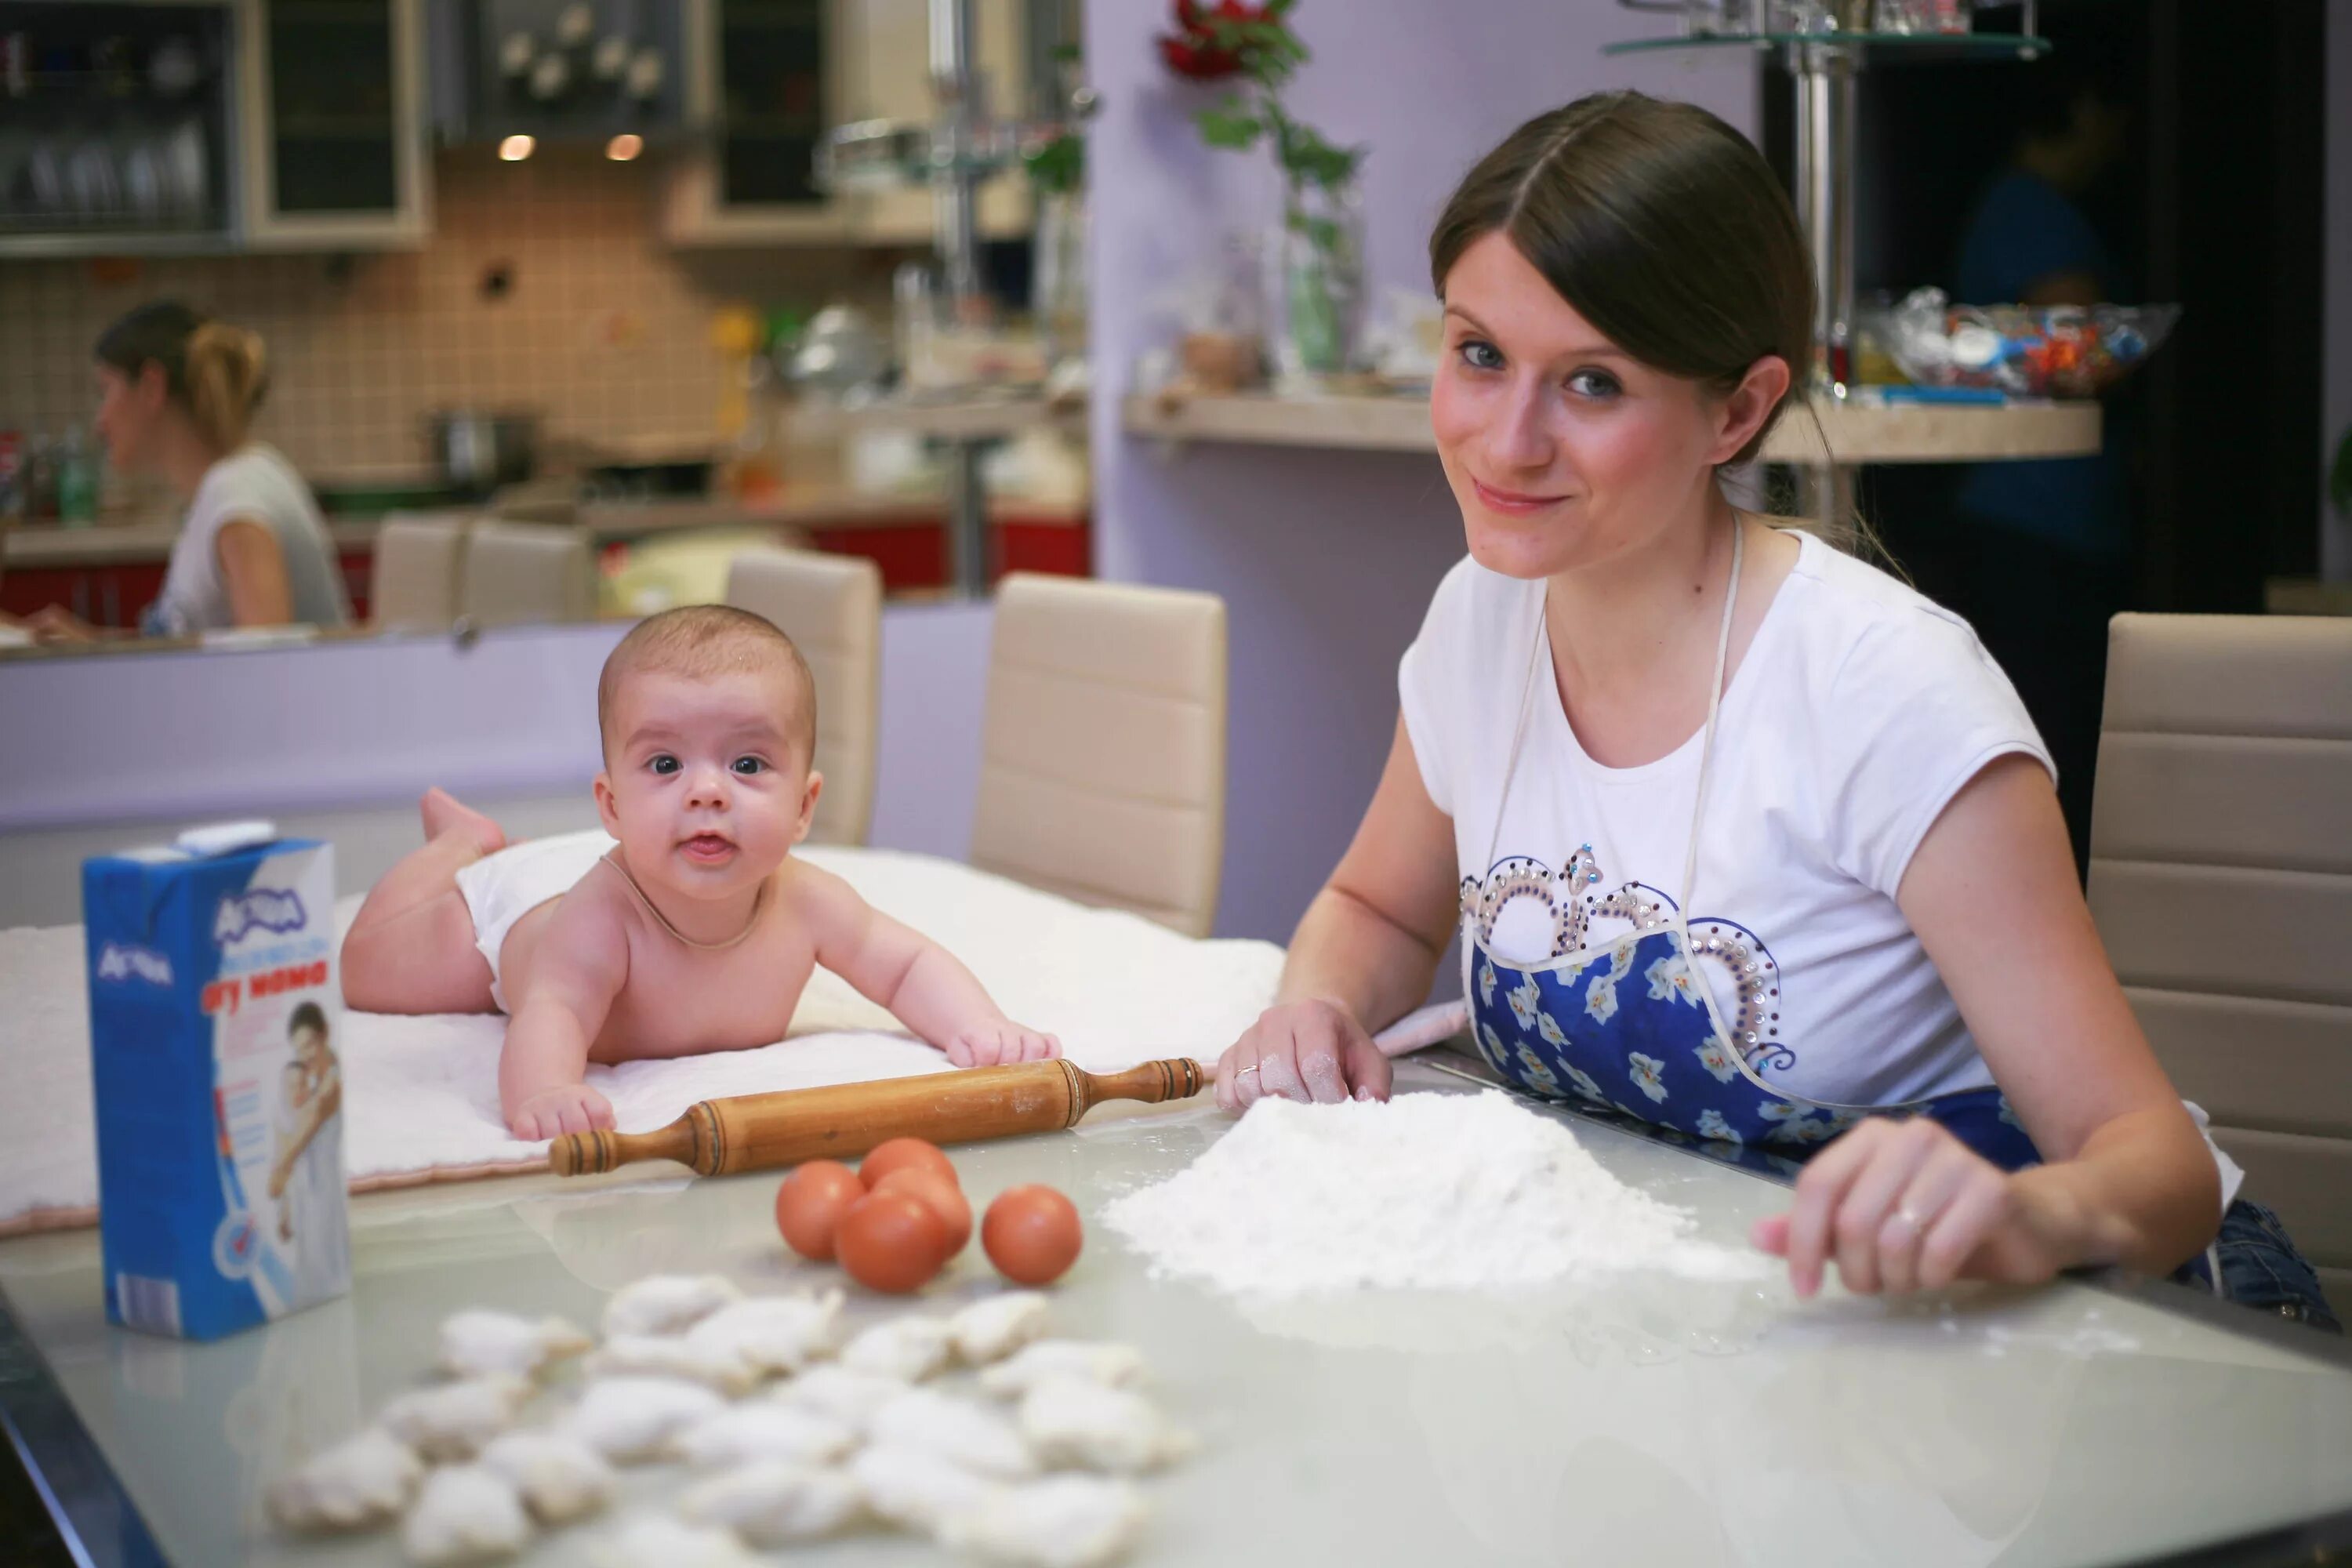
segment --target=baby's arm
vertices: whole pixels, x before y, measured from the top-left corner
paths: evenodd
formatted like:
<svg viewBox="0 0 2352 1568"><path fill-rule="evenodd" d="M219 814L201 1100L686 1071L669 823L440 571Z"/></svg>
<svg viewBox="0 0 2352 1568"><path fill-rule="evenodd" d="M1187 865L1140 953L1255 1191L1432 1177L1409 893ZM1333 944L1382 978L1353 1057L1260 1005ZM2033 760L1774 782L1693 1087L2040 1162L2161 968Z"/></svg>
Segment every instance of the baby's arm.
<svg viewBox="0 0 2352 1568"><path fill-rule="evenodd" d="M610 1103L583 1081L587 1056L628 975L626 931L612 909L592 897L567 896L538 943L525 989L516 1000L499 1061L501 1107L515 1137L532 1141L614 1125Z"/></svg>
<svg viewBox="0 0 2352 1568"><path fill-rule="evenodd" d="M1008 1020L969 970L937 942L872 908L843 879L802 862L792 866L819 961L869 999L884 1006L926 1041L944 1050L957 1067L986 1066L1058 1056L1057 1039Z"/></svg>

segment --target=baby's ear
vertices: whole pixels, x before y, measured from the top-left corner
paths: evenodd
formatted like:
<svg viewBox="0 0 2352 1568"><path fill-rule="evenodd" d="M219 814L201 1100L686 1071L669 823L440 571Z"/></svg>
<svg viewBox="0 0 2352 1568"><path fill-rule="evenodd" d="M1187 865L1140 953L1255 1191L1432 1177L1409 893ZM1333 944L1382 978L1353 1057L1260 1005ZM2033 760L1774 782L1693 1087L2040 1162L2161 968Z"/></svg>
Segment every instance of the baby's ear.
<svg viewBox="0 0 2352 1568"><path fill-rule="evenodd" d="M608 772L600 771L593 782L593 795L602 825L608 834L617 838L618 835L617 811Z"/></svg>
<svg viewBox="0 0 2352 1568"><path fill-rule="evenodd" d="M824 778L821 773L813 769L808 773L793 842L796 845L805 840L813 824L814 810L822 792Z"/></svg>

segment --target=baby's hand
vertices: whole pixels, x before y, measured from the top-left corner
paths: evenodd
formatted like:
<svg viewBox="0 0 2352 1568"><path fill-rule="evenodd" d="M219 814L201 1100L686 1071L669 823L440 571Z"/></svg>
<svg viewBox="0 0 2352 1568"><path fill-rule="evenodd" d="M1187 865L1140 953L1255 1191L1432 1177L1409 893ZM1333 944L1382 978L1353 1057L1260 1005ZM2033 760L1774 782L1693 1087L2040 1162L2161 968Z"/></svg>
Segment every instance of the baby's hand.
<svg viewBox="0 0 2352 1568"><path fill-rule="evenodd" d="M951 1064L959 1068L982 1067L1052 1058L1062 1054L1057 1037L1000 1018L971 1026L957 1035L945 1047Z"/></svg>
<svg viewBox="0 0 2352 1568"><path fill-rule="evenodd" d="M515 1108L509 1124L516 1138L530 1141L548 1140L562 1133L613 1129L615 1121L610 1103L602 1094L584 1084L564 1084L543 1089L527 1098Z"/></svg>

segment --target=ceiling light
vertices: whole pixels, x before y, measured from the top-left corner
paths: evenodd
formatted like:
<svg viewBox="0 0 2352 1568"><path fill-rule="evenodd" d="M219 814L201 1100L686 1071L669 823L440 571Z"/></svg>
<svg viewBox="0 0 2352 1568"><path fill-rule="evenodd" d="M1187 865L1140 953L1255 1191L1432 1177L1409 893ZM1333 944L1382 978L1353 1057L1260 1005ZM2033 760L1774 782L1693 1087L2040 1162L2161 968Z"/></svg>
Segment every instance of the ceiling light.
<svg viewBox="0 0 2352 1568"><path fill-rule="evenodd" d="M530 158L535 150L535 138L529 134L518 133L506 136L499 144L499 156L502 161L518 162Z"/></svg>
<svg viewBox="0 0 2352 1568"><path fill-rule="evenodd" d="M639 134L624 132L612 137L605 149L606 156L613 161L625 162L635 159L643 150L643 139Z"/></svg>

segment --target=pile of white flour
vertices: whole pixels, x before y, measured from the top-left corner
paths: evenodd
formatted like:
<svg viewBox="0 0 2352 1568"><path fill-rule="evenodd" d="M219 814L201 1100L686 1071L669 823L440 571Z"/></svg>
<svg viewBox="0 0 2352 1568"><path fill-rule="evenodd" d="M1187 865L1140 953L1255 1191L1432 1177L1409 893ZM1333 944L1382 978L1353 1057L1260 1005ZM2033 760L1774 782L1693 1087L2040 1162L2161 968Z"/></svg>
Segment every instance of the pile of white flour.
<svg viewBox="0 0 2352 1568"><path fill-rule="evenodd" d="M1627 1185L1603 1169L1563 1125L1491 1090L1477 1094L1417 1093L1389 1100L1304 1104L1272 1099L1258 1101L1231 1132L1175 1177L1114 1200L1104 1219L1148 1258L1155 1273L1192 1276L1237 1295L1287 1297L1378 1288L1473 1290L1645 1268L1719 1276L1723 1249L1685 1240L1692 1217Z"/></svg>

